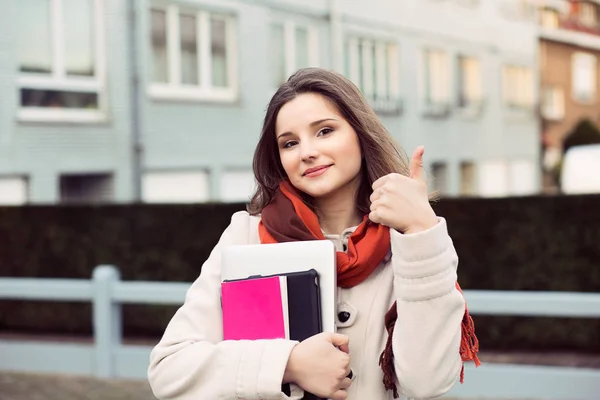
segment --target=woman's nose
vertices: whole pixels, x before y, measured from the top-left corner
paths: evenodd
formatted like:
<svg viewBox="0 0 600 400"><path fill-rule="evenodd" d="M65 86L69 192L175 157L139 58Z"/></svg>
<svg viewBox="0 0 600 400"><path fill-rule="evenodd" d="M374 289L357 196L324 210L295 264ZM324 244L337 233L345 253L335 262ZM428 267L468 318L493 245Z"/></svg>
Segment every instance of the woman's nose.
<svg viewBox="0 0 600 400"><path fill-rule="evenodd" d="M312 142L308 141L304 141L306 142L301 143L300 148L301 146L301 157L303 161L307 161L308 160L317 158L318 154L319 154L317 149Z"/></svg>

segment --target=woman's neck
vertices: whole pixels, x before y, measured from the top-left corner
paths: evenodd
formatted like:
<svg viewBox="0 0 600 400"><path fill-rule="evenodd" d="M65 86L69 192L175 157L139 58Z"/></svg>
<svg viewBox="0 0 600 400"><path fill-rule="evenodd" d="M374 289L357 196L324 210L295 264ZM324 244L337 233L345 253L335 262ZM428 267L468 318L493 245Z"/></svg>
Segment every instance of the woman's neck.
<svg viewBox="0 0 600 400"><path fill-rule="evenodd" d="M357 225L362 222L363 216L357 211L355 195L356 191L354 185L347 185L347 188L342 188L336 192L325 198L315 199L316 212L319 218L320 225L323 231L328 234L340 234L346 229Z"/></svg>

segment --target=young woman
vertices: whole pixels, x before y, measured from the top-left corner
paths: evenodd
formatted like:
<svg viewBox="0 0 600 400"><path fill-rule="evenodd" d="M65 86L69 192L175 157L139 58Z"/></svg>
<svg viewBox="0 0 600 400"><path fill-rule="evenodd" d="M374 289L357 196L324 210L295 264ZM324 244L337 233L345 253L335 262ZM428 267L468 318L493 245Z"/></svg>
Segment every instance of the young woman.
<svg viewBox="0 0 600 400"><path fill-rule="evenodd" d="M254 158L254 171L258 186L247 211L236 213L188 292L184 305L177 311L151 356L148 379L158 399L300 399L305 391L330 399L378 400L404 397L424 399L440 396L449 390L462 375L463 361L477 361L478 345L457 279L457 256L443 218L436 216L430 205L423 170L423 146L416 149L409 164L403 157L379 119L355 86L340 74L310 67L299 71L280 87L270 102ZM300 343L288 340L224 341L220 303L221 251L224 246L317 239L331 240L337 248L338 288L338 308L337 333L318 334ZM286 382L292 387L289 395L281 390Z"/></svg>

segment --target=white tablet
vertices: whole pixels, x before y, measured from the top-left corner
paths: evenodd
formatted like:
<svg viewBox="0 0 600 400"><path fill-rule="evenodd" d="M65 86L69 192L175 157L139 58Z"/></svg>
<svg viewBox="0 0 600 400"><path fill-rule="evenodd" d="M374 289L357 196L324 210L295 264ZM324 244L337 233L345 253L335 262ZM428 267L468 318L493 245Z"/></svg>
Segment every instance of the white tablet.
<svg viewBox="0 0 600 400"><path fill-rule="evenodd" d="M222 257L222 280L243 279L253 275L273 275L282 273L304 271L315 268L319 275L323 332L335 332L336 295L337 289L336 251L332 242L328 240L316 240L314 241L303 241L272 244L242 245L228 246L223 248Z"/></svg>

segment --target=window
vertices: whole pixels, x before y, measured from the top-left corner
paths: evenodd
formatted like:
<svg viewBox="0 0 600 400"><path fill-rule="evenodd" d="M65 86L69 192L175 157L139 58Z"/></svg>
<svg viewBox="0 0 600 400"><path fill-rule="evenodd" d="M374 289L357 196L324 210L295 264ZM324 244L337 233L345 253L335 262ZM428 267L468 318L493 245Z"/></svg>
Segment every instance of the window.
<svg viewBox="0 0 600 400"><path fill-rule="evenodd" d="M499 8L500 12L507 18L512 20L517 19L522 20L533 21L536 14L536 9L537 5L531 0L504 0L495 2Z"/></svg>
<svg viewBox="0 0 600 400"><path fill-rule="evenodd" d="M448 57L445 51L428 49L424 53L424 79L425 86L424 90L425 96L425 101L427 105L431 105L448 104L450 100L450 79Z"/></svg>
<svg viewBox="0 0 600 400"><path fill-rule="evenodd" d="M565 109L564 92L562 88L554 86L555 87L547 87L543 88L542 93L542 114L545 119L550 120L559 120L564 118L565 113Z"/></svg>
<svg viewBox="0 0 600 400"><path fill-rule="evenodd" d="M480 106L482 101L482 83L481 66L479 60L473 57L459 56L457 61L458 65L458 80L457 84L458 88L458 106L460 107L467 108L475 106Z"/></svg>
<svg viewBox="0 0 600 400"><path fill-rule="evenodd" d="M492 197L501 197L511 195L525 195L532 194L537 190L536 179L536 161L526 160L516 160L511 162L507 162L503 160L492 160L481 163L479 174L479 189L481 196Z"/></svg>
<svg viewBox="0 0 600 400"><path fill-rule="evenodd" d="M475 165L471 162L462 162L460 165L460 177L461 181L460 194L463 196L471 196L476 194L476 186Z"/></svg>
<svg viewBox="0 0 600 400"><path fill-rule="evenodd" d="M508 180L508 168L506 162L499 160L481 162L478 175L478 186L480 195L487 197L501 197L509 195Z"/></svg>
<svg viewBox="0 0 600 400"><path fill-rule="evenodd" d="M534 100L533 95L533 80L531 68L520 66L508 65L503 67L503 74L502 78L503 86L503 99L506 106L512 109L532 109Z"/></svg>
<svg viewBox="0 0 600 400"><path fill-rule="evenodd" d="M234 18L227 15L194 10L171 5L163 8L154 6L150 11L151 77L150 95L157 97L179 99L223 101L235 101L237 94L236 67L236 51Z"/></svg>
<svg viewBox="0 0 600 400"><path fill-rule="evenodd" d="M536 163L529 160L517 160L511 162L509 168L510 176L509 185L510 195L526 195L533 194L536 190Z"/></svg>
<svg viewBox="0 0 600 400"><path fill-rule="evenodd" d="M597 75L597 60L594 55L585 53L574 53L572 57L572 95L575 100L584 103L589 103L594 102L596 97Z"/></svg>
<svg viewBox="0 0 600 400"><path fill-rule="evenodd" d="M447 167L446 163L442 162L436 162L432 164L432 187L434 191L442 195L447 193Z"/></svg>
<svg viewBox="0 0 600 400"><path fill-rule="evenodd" d="M91 122L105 120L106 103L103 36L103 0L23 0L18 2L18 59L19 71L18 84L20 95L19 119L26 120Z"/></svg>
<svg viewBox="0 0 600 400"><path fill-rule="evenodd" d="M397 45L382 41L377 41L353 37L348 40L346 67L348 77L357 85L376 112L387 114L399 114L401 110L401 102L399 96L399 73L398 50Z"/></svg>
<svg viewBox="0 0 600 400"><path fill-rule="evenodd" d="M557 28L559 25L559 14L558 10L547 8L542 8L539 13L539 18L540 18L539 22L542 27L551 28Z"/></svg>
<svg viewBox="0 0 600 400"><path fill-rule="evenodd" d="M582 25L589 27L596 28L598 23L598 20L596 12L596 6L590 3L581 2L579 5L579 19Z"/></svg>
<svg viewBox="0 0 600 400"><path fill-rule="evenodd" d="M248 202L255 191L255 180L253 172L251 170L247 171L243 170L232 170L230 171L226 171L221 175L220 184L220 200L226 202Z"/></svg>
<svg viewBox="0 0 600 400"><path fill-rule="evenodd" d="M516 0L517 4L518 14L522 17L526 19L533 19L531 18L535 16L537 10L536 9L536 4L530 0Z"/></svg>
<svg viewBox="0 0 600 400"><path fill-rule="evenodd" d="M480 0L453 0L458 4L467 7L474 8L480 4Z"/></svg>
<svg viewBox="0 0 600 400"><path fill-rule="evenodd" d="M62 203L91 203L108 202L113 200L114 185L112 174L71 174L61 175L60 180L60 198Z"/></svg>
<svg viewBox="0 0 600 400"><path fill-rule="evenodd" d="M184 203L205 202L209 200L210 196L210 191L209 174L205 171L164 171L144 174L142 181L142 198L144 202L153 203Z"/></svg>
<svg viewBox="0 0 600 400"><path fill-rule="evenodd" d="M28 180L24 177L8 177L0 177L0 205L22 205L28 203Z"/></svg>
<svg viewBox="0 0 600 400"><path fill-rule="evenodd" d="M299 25L289 21L284 24L276 23L271 25L270 39L271 43L270 49L273 69L273 83L277 87L284 83L290 75L302 68L314 66L318 66L318 41L316 28Z"/></svg>

